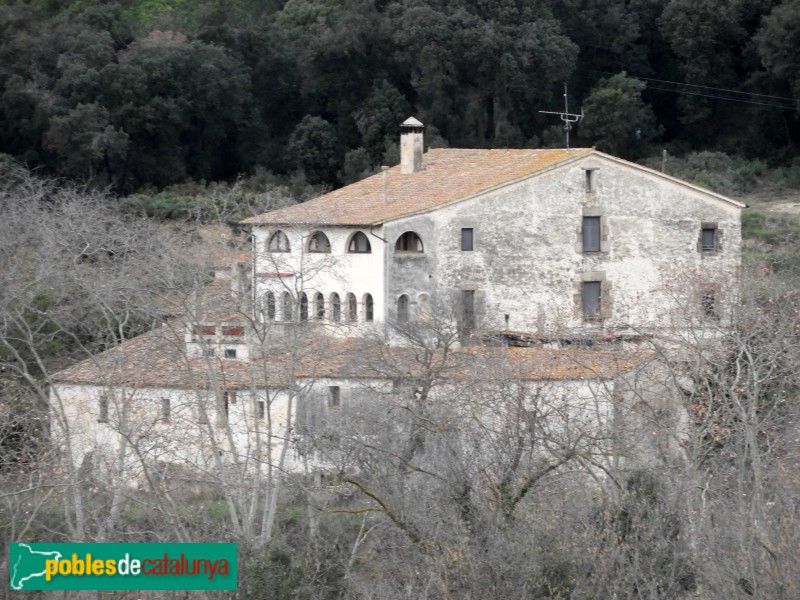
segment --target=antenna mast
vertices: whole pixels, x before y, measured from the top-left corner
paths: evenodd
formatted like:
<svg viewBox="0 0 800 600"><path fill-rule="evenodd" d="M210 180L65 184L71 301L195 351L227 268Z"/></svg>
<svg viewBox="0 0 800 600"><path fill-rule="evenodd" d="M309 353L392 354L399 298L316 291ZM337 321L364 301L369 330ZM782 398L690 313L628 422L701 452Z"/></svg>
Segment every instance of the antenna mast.
<svg viewBox="0 0 800 600"><path fill-rule="evenodd" d="M553 111L539 111L540 113L549 114L554 114L559 115L564 124L563 128L565 133L565 140L566 148L569 149L569 134L572 128L573 123L577 124L584 117L583 108L580 114L575 114L569 113L568 104L567 86L565 82L564 87L564 102L565 104L563 112Z"/></svg>

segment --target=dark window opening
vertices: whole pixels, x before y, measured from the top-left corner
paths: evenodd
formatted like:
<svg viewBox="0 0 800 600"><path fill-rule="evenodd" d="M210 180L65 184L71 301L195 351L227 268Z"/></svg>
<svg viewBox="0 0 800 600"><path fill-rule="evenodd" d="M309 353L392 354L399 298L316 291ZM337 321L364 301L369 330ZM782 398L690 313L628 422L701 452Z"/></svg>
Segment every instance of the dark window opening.
<svg viewBox="0 0 800 600"><path fill-rule="evenodd" d="M331 247L328 237L322 232L315 232L311 237L309 241L308 251L311 253L331 253Z"/></svg>
<svg viewBox="0 0 800 600"><path fill-rule="evenodd" d="M374 319L374 303L371 294L365 294L364 299L365 321L368 322L372 322Z"/></svg>
<svg viewBox="0 0 800 600"><path fill-rule="evenodd" d="M340 403L340 386L328 386L328 402L327 404L329 408L339 408L341 404Z"/></svg>
<svg viewBox="0 0 800 600"><path fill-rule="evenodd" d="M163 421L169 421L171 416L171 402L169 398L161 398L161 417Z"/></svg>
<svg viewBox="0 0 800 600"><path fill-rule="evenodd" d="M265 418L266 413L265 408L265 403L263 400L259 400L256 405L257 413L257 418L260 420L264 420Z"/></svg>
<svg viewBox="0 0 800 600"><path fill-rule="evenodd" d="M584 172L584 189L586 193L592 193L596 191L597 177L597 169L586 169Z"/></svg>
<svg viewBox="0 0 800 600"><path fill-rule="evenodd" d="M347 297L348 313L348 321L353 322L357 321L357 301L355 295L352 293L348 293Z"/></svg>
<svg viewBox="0 0 800 600"><path fill-rule="evenodd" d="M282 299L282 312L283 320L289 322L293 320L293 315L292 298L290 292L284 292Z"/></svg>
<svg viewBox="0 0 800 600"><path fill-rule="evenodd" d="M582 302L583 316L586 318L596 318L600 316L601 302L601 282L597 281L583 282L582 293Z"/></svg>
<svg viewBox="0 0 800 600"><path fill-rule="evenodd" d="M274 233L269 240L268 245L268 252L289 252L290 250L289 240L285 233L279 230Z"/></svg>
<svg viewBox="0 0 800 600"><path fill-rule="evenodd" d="M337 322L341 321L341 302L338 293L333 293L331 297L331 317L332 321Z"/></svg>
<svg viewBox="0 0 800 600"><path fill-rule="evenodd" d="M98 415L97 422L102 423L107 423L109 419L109 400L107 396L100 396L98 400L98 408L99 412Z"/></svg>
<svg viewBox="0 0 800 600"><path fill-rule="evenodd" d="M266 307L267 319L271 321L276 319L276 303L274 294L271 292L267 292L266 297Z"/></svg>
<svg viewBox="0 0 800 600"><path fill-rule="evenodd" d="M701 300L701 304L704 316L709 317L716 317L716 303L715 294L714 290L706 290L703 294Z"/></svg>
<svg viewBox="0 0 800 600"><path fill-rule="evenodd" d="M308 321L309 315L308 298L306 293L301 293L300 298L300 321Z"/></svg>
<svg viewBox="0 0 800 600"><path fill-rule="evenodd" d="M237 397L235 391L227 391L223 393L223 402L224 412L227 417L229 414L229 409L231 405L236 404Z"/></svg>
<svg viewBox="0 0 800 600"><path fill-rule="evenodd" d="M462 332L466 335L472 334L476 326L475 301L475 290L462 290L461 295L462 328Z"/></svg>
<svg viewBox="0 0 800 600"><path fill-rule="evenodd" d="M397 252L420 253L424 252L422 240L414 231L409 231L402 234L397 240L395 250Z"/></svg>
<svg viewBox="0 0 800 600"><path fill-rule="evenodd" d="M236 349L225 349L224 352L224 358L227 359L236 359L237 355L237 353Z"/></svg>
<svg viewBox="0 0 800 600"><path fill-rule="evenodd" d="M461 228L461 251L473 251L473 228Z"/></svg>
<svg viewBox="0 0 800 600"><path fill-rule="evenodd" d="M582 240L583 238L583 252L600 252L601 248L601 237L600 233L601 225L601 220L599 216L592 217L583 217Z"/></svg>
<svg viewBox="0 0 800 600"><path fill-rule="evenodd" d="M712 251L716 250L716 228L702 228L702 234L701 247L703 251Z"/></svg>
<svg viewBox="0 0 800 600"><path fill-rule="evenodd" d="M366 235L362 232L356 232L351 239L348 248L348 252L353 253L371 253L371 245Z"/></svg>
<svg viewBox="0 0 800 600"><path fill-rule="evenodd" d="M323 320L325 316L325 309L324 298L323 294L318 292L315 296L315 318L318 320Z"/></svg>
<svg viewBox="0 0 800 600"><path fill-rule="evenodd" d="M409 319L409 298L406 294L399 296L397 303L397 320L400 322L407 322Z"/></svg>

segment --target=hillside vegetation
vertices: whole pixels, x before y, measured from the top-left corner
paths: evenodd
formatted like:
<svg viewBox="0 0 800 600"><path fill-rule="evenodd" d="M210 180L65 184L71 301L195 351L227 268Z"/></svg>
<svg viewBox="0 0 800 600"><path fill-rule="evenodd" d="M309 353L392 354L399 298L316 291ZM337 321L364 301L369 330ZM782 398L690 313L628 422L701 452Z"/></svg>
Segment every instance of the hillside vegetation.
<svg viewBox="0 0 800 600"><path fill-rule="evenodd" d="M455 0L281 0L121 1L8 0L0 4L0 149L42 172L112 189L116 195L150 194L187 181L199 185L251 176L288 186L299 197L307 184L338 186L397 159L397 125L413 113L427 125L428 144L464 147L534 147L564 144L559 117L538 112L563 110L564 83L568 83L571 112L585 111L585 118L572 134L572 145L591 145L626 158L639 159L668 150L670 157L734 160L733 194L766 169L780 169L797 185L800 81L800 4L795 0L605 0L505 0L498 2ZM718 190L717 180L703 182Z"/></svg>

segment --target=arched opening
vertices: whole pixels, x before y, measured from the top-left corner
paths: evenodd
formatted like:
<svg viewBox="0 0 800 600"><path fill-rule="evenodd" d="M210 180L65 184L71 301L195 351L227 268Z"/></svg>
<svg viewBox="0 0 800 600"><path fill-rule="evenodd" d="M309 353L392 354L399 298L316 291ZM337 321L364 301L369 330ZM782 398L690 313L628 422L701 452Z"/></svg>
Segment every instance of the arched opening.
<svg viewBox="0 0 800 600"><path fill-rule="evenodd" d="M308 321L309 316L308 295L303 291L300 295L299 305L300 303L300 321Z"/></svg>
<svg viewBox="0 0 800 600"><path fill-rule="evenodd" d="M290 252L290 247L288 238L284 232L279 230L274 232L269 239L267 246L267 251L271 253L276 252Z"/></svg>
<svg viewBox="0 0 800 600"><path fill-rule="evenodd" d="M338 293L333 293L330 298L331 310L331 320L334 322L339 322L341 319L341 302Z"/></svg>
<svg viewBox="0 0 800 600"><path fill-rule="evenodd" d="M364 308L364 318L365 322L372 322L374 319L374 303L371 294L366 293L363 298Z"/></svg>
<svg viewBox="0 0 800 600"><path fill-rule="evenodd" d="M314 304L315 318L318 320L323 320L325 317L325 306L324 297L322 293L319 292L315 294Z"/></svg>
<svg viewBox="0 0 800 600"><path fill-rule="evenodd" d="M423 253L424 251L422 240L414 231L407 231L400 236L397 240L395 248L395 252L416 253Z"/></svg>
<svg viewBox="0 0 800 600"><path fill-rule="evenodd" d="M364 233L359 231L352 236L348 245L348 253L371 253L371 246L367 237Z"/></svg>
<svg viewBox="0 0 800 600"><path fill-rule="evenodd" d="M353 293L347 293L347 320L354 323L357 319L357 299Z"/></svg>
<svg viewBox="0 0 800 600"><path fill-rule="evenodd" d="M408 322L409 318L409 297L404 294L398 298L397 303L397 318L398 322Z"/></svg>
<svg viewBox="0 0 800 600"><path fill-rule="evenodd" d="M308 249L308 253L331 253L331 246L328 238L322 231L317 231L312 234L309 240Z"/></svg>
<svg viewBox="0 0 800 600"><path fill-rule="evenodd" d="M270 321L275 320L276 316L276 302L275 295L271 292L267 292L265 298L265 310L266 318Z"/></svg>
<svg viewBox="0 0 800 600"><path fill-rule="evenodd" d="M281 302L282 306L282 314L283 320L289 322L293 321L293 314L292 299L291 295L288 291L283 293Z"/></svg>

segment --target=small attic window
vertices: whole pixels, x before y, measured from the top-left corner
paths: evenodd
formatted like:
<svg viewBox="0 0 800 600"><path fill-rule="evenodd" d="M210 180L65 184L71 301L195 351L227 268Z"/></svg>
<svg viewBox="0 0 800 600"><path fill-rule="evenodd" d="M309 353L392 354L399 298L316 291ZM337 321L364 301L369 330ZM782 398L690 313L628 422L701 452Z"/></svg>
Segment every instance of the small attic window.
<svg viewBox="0 0 800 600"><path fill-rule="evenodd" d="M288 238L284 232L278 230L272 234L268 242L268 252L290 252L290 246Z"/></svg>
<svg viewBox="0 0 800 600"><path fill-rule="evenodd" d="M367 236L363 232L359 231L354 234L350 240L348 247L348 253L371 253L371 246Z"/></svg>
<svg viewBox="0 0 800 600"><path fill-rule="evenodd" d="M308 249L309 253L331 253L331 246L328 238L322 231L318 231L313 233L309 240Z"/></svg>
<svg viewBox="0 0 800 600"><path fill-rule="evenodd" d="M592 193L596 192L597 184L597 177L598 169L594 168L590 168L588 169L584 169L584 191L587 193Z"/></svg>
<svg viewBox="0 0 800 600"><path fill-rule="evenodd" d="M424 249L422 241L418 234L412 231L407 231L400 236L397 240L395 250L396 252L413 253L423 253Z"/></svg>

